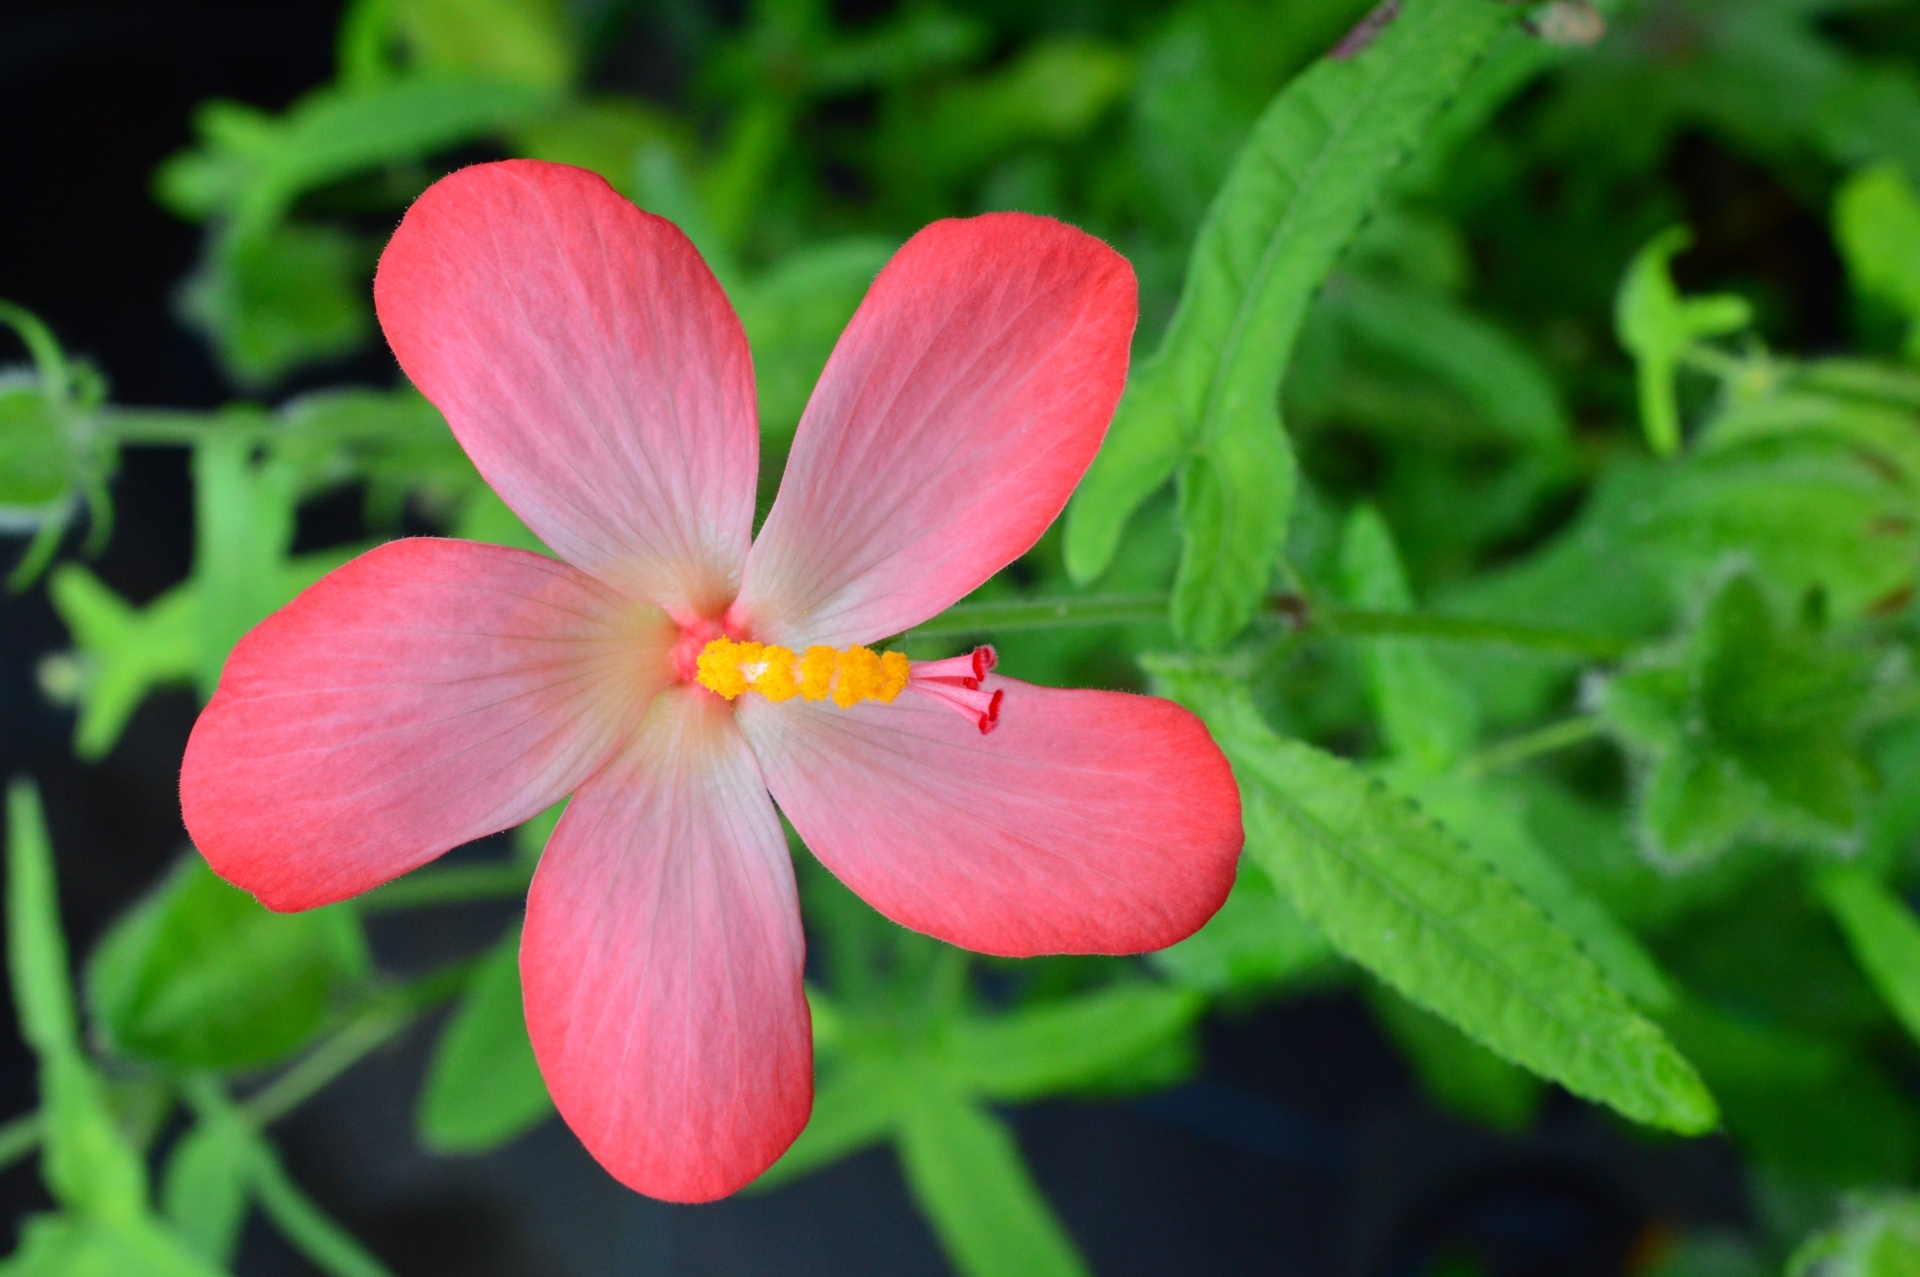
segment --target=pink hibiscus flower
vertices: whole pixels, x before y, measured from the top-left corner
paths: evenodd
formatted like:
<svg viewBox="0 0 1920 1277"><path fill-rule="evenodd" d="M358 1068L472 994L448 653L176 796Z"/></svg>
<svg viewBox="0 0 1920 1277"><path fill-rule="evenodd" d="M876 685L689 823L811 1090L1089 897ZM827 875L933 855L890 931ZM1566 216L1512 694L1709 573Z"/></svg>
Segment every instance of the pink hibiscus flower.
<svg viewBox="0 0 1920 1277"><path fill-rule="evenodd" d="M922 665L860 646L906 630L957 601L1034 544L1096 453L1125 378L1137 293L1130 266L1101 242L1051 219L1006 213L929 225L884 268L833 353L799 427L782 487L757 540L752 535L758 435L749 346L725 296L687 239L582 169L514 160L471 167L439 181L412 206L381 259L374 294L390 346L494 489L560 558L436 537L393 541L348 563L261 624L237 646L185 752L181 797L188 831L215 870L277 910L304 909L351 897L573 795L533 878L520 956L529 1032L557 1108L595 1157L625 1184L655 1197L694 1202L731 1193L775 1160L805 1125L811 1105L811 1035L794 873L774 803L831 871L890 919L954 944L998 955L1143 952L1181 940L1215 911L1229 888L1242 838L1237 790L1226 762L1197 719L1167 701L1137 695L1043 688L992 675L990 652Z"/></svg>

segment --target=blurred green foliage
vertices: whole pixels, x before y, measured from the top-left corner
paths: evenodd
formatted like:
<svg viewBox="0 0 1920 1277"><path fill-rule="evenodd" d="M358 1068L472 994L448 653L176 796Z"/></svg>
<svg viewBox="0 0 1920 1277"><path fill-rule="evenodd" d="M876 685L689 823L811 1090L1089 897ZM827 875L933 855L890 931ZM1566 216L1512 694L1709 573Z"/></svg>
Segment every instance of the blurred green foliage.
<svg viewBox="0 0 1920 1277"><path fill-rule="evenodd" d="M1920 20L1894 0L1650 0L1526 5L1464 0L1091 0L1071 7L906 0L850 21L823 0L759 0L724 22L702 5L540 0L354 0L341 21L336 78L280 112L211 101L153 190L206 238L177 302L242 396L216 414L124 406L30 314L0 306L31 362L0 373L0 530L32 537L12 581L25 589L55 560L82 511L98 549L121 448L188 449L197 507L192 574L140 607L70 560L45 585L75 644L40 667L47 694L77 707L76 752L103 758L154 688L212 689L234 641L330 568L403 527L543 548L475 474L434 409L404 384L283 396L375 348L368 283L385 233L404 204L455 163L509 154L580 164L687 231L736 305L753 349L763 436L763 509L831 345L890 251L929 219L1012 208L1070 219L1128 254L1143 289L1135 367L1109 439L1059 529L975 597L901 642L918 657L993 638L1010 673L1051 684L1153 687L1197 709L1237 768L1248 849L1229 902L1201 932L1148 959L979 960L884 922L800 852L820 1078L812 1123L758 1190L885 1142L958 1271L977 1277L1087 1270L1023 1163L1005 1110L1046 1095L1119 1096L1176 1084L1197 1066L1197 1022L1328 986L1356 988L1439 1105L1502 1130L1525 1130L1553 1083L1652 1127L1726 1133L1766 1192L1815 1203L1797 1224L1763 1210L1749 1235L1684 1238L1661 1272L1907 1273L1920 1151L1920 689L1914 681L1920 507ZM255 1206L324 1272L384 1271L286 1177L266 1128L428 1007L452 1000L417 1109L422 1142L447 1154L497 1147L551 1113L519 1016L515 927L471 963L401 984L367 960L361 914L522 893L554 813L523 828L512 860L439 868L313 916L272 916L187 859L88 958L83 1036L52 906L52 863L30 788L15 786L9 813L10 962L25 1035L43 1064L42 1109L0 1132L15 1157L39 1143L57 1211L30 1224L7 1272L205 1273L227 1263ZM345 491L361 500L364 540L294 554L301 506ZM643 37L675 75L635 92L618 51Z"/></svg>

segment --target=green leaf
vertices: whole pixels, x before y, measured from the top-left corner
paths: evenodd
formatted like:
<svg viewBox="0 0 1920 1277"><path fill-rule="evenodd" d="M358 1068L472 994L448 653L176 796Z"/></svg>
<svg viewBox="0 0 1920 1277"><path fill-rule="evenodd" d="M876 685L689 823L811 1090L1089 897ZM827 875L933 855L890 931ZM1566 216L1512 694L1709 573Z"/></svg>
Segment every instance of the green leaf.
<svg viewBox="0 0 1920 1277"><path fill-rule="evenodd" d="M1158 352L1135 371L1109 436L1069 509L1065 557L1075 580L1089 582L1106 570L1133 509L1183 465L1205 471L1182 479L1183 508L1203 538L1190 537L1181 573L1185 586L1175 619L1197 642L1222 642L1243 626L1268 581L1289 508L1291 458L1280 439L1278 391L1308 303L1409 152L1514 15L1491 0L1408 0L1370 46L1352 57L1326 57L1290 84L1267 108L1209 211L1195 244L1179 306ZM1235 554L1222 568L1210 559L1225 547ZM1253 464L1252 479L1267 486L1255 489L1236 467ZM1236 482L1236 502L1221 494Z"/></svg>
<svg viewBox="0 0 1920 1277"><path fill-rule="evenodd" d="M1743 572L1726 580L1712 598L1692 635L1678 645L1643 657L1602 685L1596 704L1608 728L1637 761L1641 776L1638 818L1649 852L1674 865L1698 865L1747 836L1843 851L1855 845L1872 777L1856 741L1858 721L1874 685L1864 657L1779 623L1758 580Z"/></svg>
<svg viewBox="0 0 1920 1277"><path fill-rule="evenodd" d="M1558 457L1571 445L1571 426L1552 378L1526 349L1491 322L1446 298L1343 273L1330 281L1322 302L1330 317L1366 347L1385 354L1451 388L1462 397L1494 437L1527 450Z"/></svg>
<svg viewBox="0 0 1920 1277"><path fill-rule="evenodd" d="M185 857L157 890L112 927L93 955L87 970L88 1001L106 1042L121 1055L186 1068L238 1069L269 1063L292 1053L323 1028L343 1000L365 980L370 965L356 915L344 905L291 914L274 913L214 875L197 853Z"/></svg>
<svg viewBox="0 0 1920 1277"><path fill-rule="evenodd" d="M1869 872L1855 865L1831 869L1816 877L1817 888L1848 941L1858 963L1895 1016L1911 1037L1920 1042L1920 922L1910 907Z"/></svg>
<svg viewBox="0 0 1920 1277"><path fill-rule="evenodd" d="M1235 636L1252 618L1268 588L1284 539L1296 481L1296 467L1290 444L1274 422L1252 428L1237 424L1216 436L1188 458L1178 477L1179 510L1185 541L1173 593L1172 613L1176 631L1203 647L1216 647Z"/></svg>
<svg viewBox="0 0 1920 1277"><path fill-rule="evenodd" d="M954 1080L971 1092L997 1101L1023 1101L1096 1083L1169 1044L1182 1041L1204 1008L1204 1001L1192 992L1148 984L1125 984L1065 1000L1024 1007L993 1018L964 1018L953 1025L944 1051Z"/></svg>
<svg viewBox="0 0 1920 1277"><path fill-rule="evenodd" d="M6 909L8 966L22 1035L39 1058L44 1130L42 1173L50 1193L64 1206L97 1219L121 1223L143 1219L146 1199L145 1168L118 1131L101 1082L81 1049L57 899L53 855L36 789L26 780L15 780L9 784Z"/></svg>
<svg viewBox="0 0 1920 1277"><path fill-rule="evenodd" d="M640 194L635 181L636 160L646 146L663 143L682 148L690 146L682 124L660 109L628 97L612 95L570 103L529 119L514 132L515 153L525 157L575 165L593 170L628 197L637 200Z"/></svg>
<svg viewBox="0 0 1920 1277"><path fill-rule="evenodd" d="M210 340L226 374L247 389L269 386L296 367L346 355L360 346L373 331L368 285L373 259L370 246L354 235L329 225L282 223L251 231L215 233L200 266L184 283L177 301L180 315Z"/></svg>
<svg viewBox="0 0 1920 1277"><path fill-rule="evenodd" d="M196 521L194 575L198 637L197 681L203 699L211 696L231 649L254 625L288 600L282 563L293 538L299 475L294 467L276 459L254 460L255 444L239 432L211 434L193 452Z"/></svg>
<svg viewBox="0 0 1920 1277"><path fill-rule="evenodd" d="M255 235L278 223L301 193L382 165L418 159L510 128L542 109L544 95L501 83L457 78L413 78L353 89L325 88L308 95L279 117L230 102L213 101L200 108L195 122L200 148L170 157L155 177L160 201L182 215L201 220L218 214L230 219L234 235Z"/></svg>
<svg viewBox="0 0 1920 1277"><path fill-rule="evenodd" d="M1500 1131L1517 1132L1529 1127L1544 1097L1545 1087L1536 1077L1485 1049L1447 1023L1382 986L1376 986L1372 1004L1377 1017L1406 1055L1429 1095L1442 1107Z"/></svg>
<svg viewBox="0 0 1920 1277"><path fill-rule="evenodd" d="M1335 946L1414 1002L1446 1019L1495 1052L1638 1121L1691 1133L1710 1129L1717 1118L1714 1102L1685 1058L1604 977L1582 950L1515 886L1409 802L1338 758L1274 734L1257 713L1245 688L1162 660L1151 667L1159 685L1206 720L1240 781L1250 854Z"/></svg>
<svg viewBox="0 0 1920 1277"><path fill-rule="evenodd" d="M567 7L561 0L386 0L392 20L408 47L415 70L442 77L469 76L544 92L561 92L570 86L578 74L581 59Z"/></svg>
<svg viewBox="0 0 1920 1277"><path fill-rule="evenodd" d="M519 968L519 927L514 927L480 963L436 1045L420 1097L417 1122L420 1138L427 1147L444 1153L473 1153L498 1147L527 1132L554 1111L528 1037L522 1001Z"/></svg>
<svg viewBox="0 0 1920 1277"><path fill-rule="evenodd" d="M8 786L8 841L7 954L14 1000L24 1039L37 1055L46 1056L80 1051L68 964L68 953L58 914L52 850L37 790L29 780L15 779Z"/></svg>
<svg viewBox="0 0 1920 1277"><path fill-rule="evenodd" d="M1214 996L1251 992L1327 977L1335 968L1337 955L1321 933L1276 892L1270 879L1259 867L1244 859L1225 905L1198 932L1168 948L1149 955L1148 963L1175 983Z"/></svg>
<svg viewBox="0 0 1920 1277"><path fill-rule="evenodd" d="M936 95L925 112L896 113L885 122L878 143L879 169L889 182L922 189L938 189L964 179L998 156L1025 144L1070 140L1086 133L1125 94L1132 77L1131 59L1123 48L1086 38L1056 37L1032 41L1006 66L978 79L952 84Z"/></svg>
<svg viewBox="0 0 1920 1277"><path fill-rule="evenodd" d="M1854 173L1835 195L1833 214L1834 232L1854 284L1862 292L1891 304L1909 321L1905 350L1909 358L1920 358L1920 199L1897 164L1886 163Z"/></svg>
<svg viewBox="0 0 1920 1277"><path fill-rule="evenodd" d="M1753 440L1810 437L1857 449L1891 472L1907 495L1920 497L1920 426L1912 409L1828 394L1790 391L1731 401L1709 421L1696 442L1702 452L1732 448Z"/></svg>
<svg viewBox="0 0 1920 1277"><path fill-rule="evenodd" d="M1636 361L1641 419L1648 443L1656 455L1665 456L1679 450L1680 420L1674 381L1681 357L1700 339L1740 331L1752 322L1751 306L1733 294L1683 299L1669 274L1671 259L1693 242L1690 230L1672 226L1655 237L1635 256L1622 281L1614 309L1618 339Z"/></svg>
<svg viewBox="0 0 1920 1277"><path fill-rule="evenodd" d="M189 587L175 587L143 609L135 609L81 565L69 563L56 568L47 585L50 599L80 648L74 684L60 699L77 698L80 704L73 748L84 761L106 756L141 701L156 687L192 681L198 669L199 635L195 598Z"/></svg>
<svg viewBox="0 0 1920 1277"><path fill-rule="evenodd" d="M922 1087L906 1108L899 1136L901 1163L909 1188L961 1277L1084 1277L1089 1271L1029 1175L1011 1133L978 1107L936 1086Z"/></svg>
<svg viewBox="0 0 1920 1277"><path fill-rule="evenodd" d="M1880 1192L1855 1196L1845 1200L1839 1222L1807 1239L1793 1254L1787 1265L1787 1277L1907 1277L1920 1271L1920 1194Z"/></svg>
<svg viewBox="0 0 1920 1277"><path fill-rule="evenodd" d="M1854 440L1803 433L1793 437L1755 438L1692 455L1675 464L1621 475L1638 481L1621 485L1604 533L1617 558L1623 552L1666 581L1675 598L1692 599L1710 591L1725 574L1729 560L1749 560L1763 576L1797 596L1818 588L1832 617L1845 620L1898 609L1914 583L1920 548L1920 515L1894 469L1865 454Z"/></svg>
<svg viewBox="0 0 1920 1277"><path fill-rule="evenodd" d="M188 1251L169 1234L149 1220L109 1221L66 1215L40 1215L29 1217L23 1229L20 1248L0 1264L0 1277L218 1277L217 1272Z"/></svg>
<svg viewBox="0 0 1920 1277"><path fill-rule="evenodd" d="M762 433L773 437L791 436L835 342L896 246L885 239L858 238L827 241L792 253L749 282L736 287L732 296L752 347Z"/></svg>
<svg viewBox="0 0 1920 1277"><path fill-rule="evenodd" d="M166 1218L183 1242L211 1263L223 1267L231 1265L250 1203L249 1183L253 1150L251 1133L231 1121L210 1120L204 1113L194 1127L180 1138L168 1160L162 1183L161 1204Z"/></svg>
<svg viewBox="0 0 1920 1277"><path fill-rule="evenodd" d="M1544 852L1529 829L1521 801L1487 784L1452 774L1435 775L1400 766L1386 770L1388 782L1457 835L1538 905L1562 931L1579 943L1612 984L1649 1012L1662 1012L1673 1002L1673 988L1659 966L1638 940L1599 903L1571 881L1556 862Z"/></svg>
<svg viewBox="0 0 1920 1277"><path fill-rule="evenodd" d="M1406 639L1377 639L1366 642L1364 652L1376 712L1389 750L1419 768L1436 772L1453 764L1473 746L1478 731L1477 708L1469 695L1436 664L1424 642ZM1359 608L1394 613L1412 611L1413 599L1389 527L1376 509L1364 505L1356 508L1348 519L1341 544L1341 565L1347 601Z"/></svg>

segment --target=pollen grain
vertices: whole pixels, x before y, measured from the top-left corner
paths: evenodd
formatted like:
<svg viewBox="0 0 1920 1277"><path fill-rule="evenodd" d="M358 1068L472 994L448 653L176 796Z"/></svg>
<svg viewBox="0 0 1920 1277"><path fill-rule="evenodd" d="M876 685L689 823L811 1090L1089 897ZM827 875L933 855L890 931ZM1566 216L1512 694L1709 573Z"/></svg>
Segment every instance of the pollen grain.
<svg viewBox="0 0 1920 1277"><path fill-rule="evenodd" d="M911 667L906 655L896 652L879 653L858 645L840 649L812 645L801 655L781 646L721 637L708 642L697 658L696 682L729 701L750 690L778 703L798 696L807 701L831 700L843 709L865 702L891 703L908 684Z"/></svg>

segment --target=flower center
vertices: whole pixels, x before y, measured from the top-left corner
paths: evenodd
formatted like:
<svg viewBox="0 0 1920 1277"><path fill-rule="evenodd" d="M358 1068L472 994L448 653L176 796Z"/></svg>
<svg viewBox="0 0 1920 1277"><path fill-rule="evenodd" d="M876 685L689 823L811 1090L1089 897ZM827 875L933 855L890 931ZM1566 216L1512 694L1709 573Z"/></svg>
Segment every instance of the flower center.
<svg viewBox="0 0 1920 1277"><path fill-rule="evenodd" d="M701 686L730 701L750 690L778 703L798 696L809 701L831 700L842 709L870 701L888 705L910 686L970 718L984 735L997 723L1003 692L982 690L980 683L996 662L992 647L977 647L971 654L939 661L914 663L899 651L879 653L857 644L843 649L812 645L799 655L787 647L721 637L711 638L698 653L694 678Z"/></svg>
<svg viewBox="0 0 1920 1277"><path fill-rule="evenodd" d="M696 682L730 701L750 689L773 701L785 701L797 695L809 701L829 699L842 708L868 701L890 704L909 683L910 661L900 652L877 653L859 645L838 649L813 645L800 655L782 646L735 640L722 636L707 643L697 659Z"/></svg>

